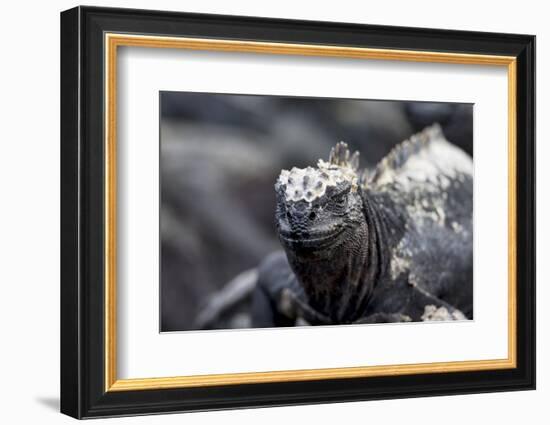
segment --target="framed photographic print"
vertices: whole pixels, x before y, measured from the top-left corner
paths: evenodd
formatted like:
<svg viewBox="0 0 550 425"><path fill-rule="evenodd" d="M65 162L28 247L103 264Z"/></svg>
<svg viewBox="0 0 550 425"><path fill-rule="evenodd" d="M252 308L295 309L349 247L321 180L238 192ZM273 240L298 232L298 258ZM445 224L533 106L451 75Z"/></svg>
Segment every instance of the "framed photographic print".
<svg viewBox="0 0 550 425"><path fill-rule="evenodd" d="M535 388L535 243L534 36L86 7L78 7L61 13L61 191L62 195L61 362L61 412L79 418L530 389Z"/></svg>

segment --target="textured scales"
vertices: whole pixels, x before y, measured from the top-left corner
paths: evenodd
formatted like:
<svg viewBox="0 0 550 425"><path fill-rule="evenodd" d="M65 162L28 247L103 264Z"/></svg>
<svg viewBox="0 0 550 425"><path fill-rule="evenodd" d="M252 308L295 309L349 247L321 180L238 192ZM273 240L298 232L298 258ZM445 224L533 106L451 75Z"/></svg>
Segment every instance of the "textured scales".
<svg viewBox="0 0 550 425"><path fill-rule="evenodd" d="M315 168L283 170L276 183L277 203L276 222L284 252L272 255L261 266L254 301L253 325L257 326L384 322L393 321L452 320L472 318L472 159L445 139L437 124L399 144L371 171L359 171L359 153L351 155L345 143L340 142L331 150L328 162L320 160Z"/></svg>

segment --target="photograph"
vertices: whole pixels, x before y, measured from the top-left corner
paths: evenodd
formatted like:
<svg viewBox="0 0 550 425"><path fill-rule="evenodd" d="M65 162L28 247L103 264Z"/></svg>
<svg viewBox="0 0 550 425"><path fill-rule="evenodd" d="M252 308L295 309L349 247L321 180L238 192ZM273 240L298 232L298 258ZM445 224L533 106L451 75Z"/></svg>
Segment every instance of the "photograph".
<svg viewBox="0 0 550 425"><path fill-rule="evenodd" d="M474 104L461 103L160 91L160 332L331 325L346 325L473 320L473 116Z"/></svg>
<svg viewBox="0 0 550 425"><path fill-rule="evenodd" d="M452 395L473 405L440 405L451 397L438 397L436 416L467 423L479 405L491 415L503 405L502 418L521 423L525 409L511 410L513 391L535 390L537 361L536 273L536 35L524 32L541 31L542 26L521 24L521 10L499 10L499 21L489 19L489 12L458 11L431 18L393 7L386 18L336 5L333 13L315 16L296 3L278 15L257 16L255 10L148 10L116 7L76 6L62 11L52 33L59 56L57 84L42 84L46 90L60 86L60 118L37 114L38 125L29 126L29 113L10 140L19 141L21 129L47 128L42 121L60 133L60 149L48 149L61 158L45 161L43 133L36 154L7 155L30 178L38 163L49 165L61 189L52 198L60 212L60 263L44 257L45 266L17 267L17 272L53 267L60 272L60 291L44 291L57 299L44 303L44 296L33 297L59 314L48 325L57 335L38 332L29 344L47 348L40 338L59 342L56 350L42 350L54 357L37 363L55 379L61 413L78 419L370 401L369 418L387 420L387 406L399 406L399 399ZM30 205L15 203L19 215L41 207L43 173L17 194ZM397 411L406 422L413 416L425 421L425 401ZM41 215L17 229L19 245L30 242L20 234L27 224L36 222L49 231ZM44 63L54 52L35 48L33 63ZM527 397L532 412L543 396L538 390Z"/></svg>

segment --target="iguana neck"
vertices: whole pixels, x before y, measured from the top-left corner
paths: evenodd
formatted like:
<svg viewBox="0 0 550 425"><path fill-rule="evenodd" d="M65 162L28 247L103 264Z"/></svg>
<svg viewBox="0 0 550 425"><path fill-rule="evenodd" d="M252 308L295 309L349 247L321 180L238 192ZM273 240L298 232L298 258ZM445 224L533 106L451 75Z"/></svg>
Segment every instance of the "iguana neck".
<svg viewBox="0 0 550 425"><path fill-rule="evenodd" d="M361 318L365 311L373 291L378 282L382 279L387 271L389 260L389 251L384 244L384 238L387 233L381 210L373 199L363 193L363 205L364 221L356 227L354 233L339 246L334 248L330 254L321 259L301 259L291 252L287 252L289 261L308 298L308 304L317 311L328 318L333 323L351 323Z"/></svg>

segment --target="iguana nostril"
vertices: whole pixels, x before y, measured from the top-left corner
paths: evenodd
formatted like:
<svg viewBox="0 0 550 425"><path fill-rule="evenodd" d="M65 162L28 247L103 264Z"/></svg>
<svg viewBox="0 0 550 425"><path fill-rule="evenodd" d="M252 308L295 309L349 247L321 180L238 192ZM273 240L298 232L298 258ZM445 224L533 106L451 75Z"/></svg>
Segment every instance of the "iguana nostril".
<svg viewBox="0 0 550 425"><path fill-rule="evenodd" d="M311 211L309 215L309 219L311 220L315 220L316 216L315 212L313 211Z"/></svg>

